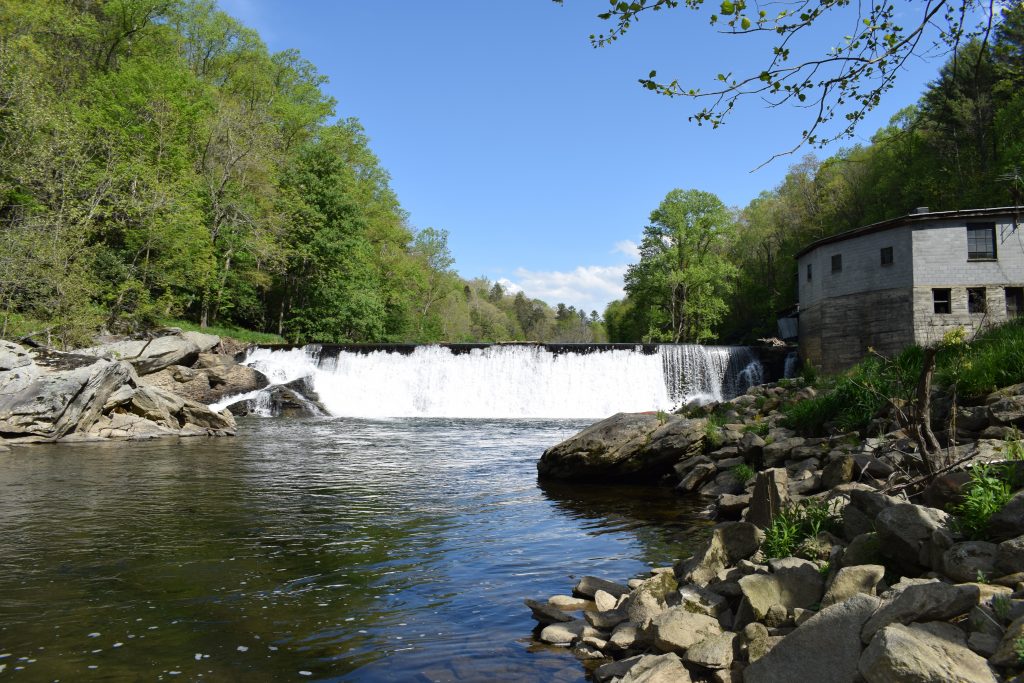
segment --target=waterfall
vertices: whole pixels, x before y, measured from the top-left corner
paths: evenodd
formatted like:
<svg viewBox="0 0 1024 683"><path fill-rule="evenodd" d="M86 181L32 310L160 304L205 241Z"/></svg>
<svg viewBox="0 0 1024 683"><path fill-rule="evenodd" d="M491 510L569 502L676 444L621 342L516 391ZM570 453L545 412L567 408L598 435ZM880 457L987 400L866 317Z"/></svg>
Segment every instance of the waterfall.
<svg viewBox="0 0 1024 683"><path fill-rule="evenodd" d="M307 377L323 405L332 415L354 417L567 418L601 418L617 412L671 411L690 403L726 400L763 381L761 364L749 348L687 345L590 345L583 347L521 344L480 346L456 349L442 344L405 347L402 352L385 349L372 350L312 345L287 350L255 348L244 362L267 375L272 387ZM223 400L218 408L238 400L257 398L249 395Z"/></svg>
<svg viewBox="0 0 1024 683"><path fill-rule="evenodd" d="M795 377L799 366L799 353L795 351L791 351L786 356L784 360L784 365L783 378L790 378Z"/></svg>

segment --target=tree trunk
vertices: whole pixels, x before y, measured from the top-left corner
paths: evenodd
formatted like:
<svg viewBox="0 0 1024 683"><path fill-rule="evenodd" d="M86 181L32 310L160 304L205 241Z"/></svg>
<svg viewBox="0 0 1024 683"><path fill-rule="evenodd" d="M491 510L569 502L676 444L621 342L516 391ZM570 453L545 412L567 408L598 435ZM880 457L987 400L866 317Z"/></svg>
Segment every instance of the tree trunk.
<svg viewBox="0 0 1024 683"><path fill-rule="evenodd" d="M922 369L918 380L914 424L912 428L914 438L918 445L927 472L931 474L937 471L940 446L931 428L930 403L931 385L934 372L937 349L933 348L925 348Z"/></svg>

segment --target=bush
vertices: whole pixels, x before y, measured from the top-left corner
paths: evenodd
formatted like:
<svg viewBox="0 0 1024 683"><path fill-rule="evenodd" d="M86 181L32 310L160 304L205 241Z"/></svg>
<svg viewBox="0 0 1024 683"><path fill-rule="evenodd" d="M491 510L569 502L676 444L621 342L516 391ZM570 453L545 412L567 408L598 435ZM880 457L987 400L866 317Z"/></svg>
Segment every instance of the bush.
<svg viewBox="0 0 1024 683"><path fill-rule="evenodd" d="M955 508L957 526L966 535L975 539L983 538L990 518L1008 503L1015 489L1020 482L1016 481L1018 468L1015 463L1024 459L1024 451L1018 438L1007 439L1006 453L1010 463L993 465L978 463L971 468L971 479L965 486L964 501Z"/></svg>
<svg viewBox="0 0 1024 683"><path fill-rule="evenodd" d="M937 357L936 379L944 386L951 386L956 383L958 392L961 396L970 397L982 396L1002 387L1024 382L1024 319L1016 318L1004 324L989 329L968 344L968 350L953 348L944 349ZM966 354L961 358L957 358L960 353Z"/></svg>
<svg viewBox="0 0 1024 683"><path fill-rule="evenodd" d="M806 499L795 505L790 505L780 512L765 531L765 538L761 549L767 559L790 557L803 541L815 537L822 531L837 533L841 530L842 520L834 503L815 499Z"/></svg>
<svg viewBox="0 0 1024 683"><path fill-rule="evenodd" d="M747 464L743 463L744 464L739 464L731 468L731 472L742 482L746 482L755 476L756 472Z"/></svg>

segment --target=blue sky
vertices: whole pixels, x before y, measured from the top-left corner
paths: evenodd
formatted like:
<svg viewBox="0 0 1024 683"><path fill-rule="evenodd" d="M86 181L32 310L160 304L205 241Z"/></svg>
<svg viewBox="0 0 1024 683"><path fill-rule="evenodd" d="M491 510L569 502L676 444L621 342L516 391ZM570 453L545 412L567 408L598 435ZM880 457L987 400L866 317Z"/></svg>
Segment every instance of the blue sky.
<svg viewBox="0 0 1024 683"><path fill-rule="evenodd" d="M531 296L600 311L608 301L621 296L621 281L650 212L673 187L713 191L729 206L743 206L761 191L777 185L797 157L785 157L751 173L771 156L794 145L809 122L808 111L790 108L769 109L755 100L746 101L724 128L697 127L685 120L694 103L663 98L643 90L636 81L651 71L705 88L719 71L760 69L769 50L755 39L718 35L707 23L707 15L682 8L645 17L624 39L608 48L592 49L587 37L608 27L594 16L608 4L602 0L566 0L563 7L546 0L447 0L437 3L408 0L219 0L220 7L260 33L272 51L295 47L331 80L325 89L339 101L338 115L360 118L414 227L447 229L457 270L465 277L484 276L513 283ZM936 75L939 62L917 61L859 132L861 142L898 110L916 100L926 83ZM841 24L832 33L818 35L818 49L842 36Z"/></svg>

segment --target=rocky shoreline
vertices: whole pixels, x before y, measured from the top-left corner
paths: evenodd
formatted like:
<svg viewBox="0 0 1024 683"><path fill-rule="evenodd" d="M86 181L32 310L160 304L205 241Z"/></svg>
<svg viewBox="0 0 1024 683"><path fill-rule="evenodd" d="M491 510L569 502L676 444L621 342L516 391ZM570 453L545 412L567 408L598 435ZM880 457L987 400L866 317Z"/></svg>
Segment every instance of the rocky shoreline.
<svg viewBox="0 0 1024 683"><path fill-rule="evenodd" d="M244 355L245 345L215 336L169 328L135 339L128 338L108 339L91 347L65 352L44 348L29 348L0 339L0 451L17 444L106 440L142 440L167 437L228 436L236 433L235 415L245 415L251 406L244 400L216 412L208 404L269 387L270 381L260 372L237 362ZM270 399L280 412L287 412L298 390L284 385L272 387ZM302 407L317 404L303 395Z"/></svg>
<svg viewBox="0 0 1024 683"><path fill-rule="evenodd" d="M700 551L671 567L653 568L650 577L620 582L587 576L573 586L573 594L525 601L539 624L534 636L543 643L568 647L585 663L597 683L831 681L991 682L1024 680L1024 454L1015 431L1024 424L1024 384L1002 389L973 406L956 408L957 442L947 461L957 464L924 486L913 474L915 443L883 413L872 426L880 436L866 439L854 432L807 439L784 427L780 407L815 394L797 381L757 387L730 402L689 411L689 415L620 414L596 424L544 453L537 466L540 478L581 481L647 481L673 484L682 494L703 496L718 523ZM998 468L1014 489L1008 501L973 538L966 535L956 515L971 478L969 467L980 462ZM780 543L780 537L797 528L797 521L812 523L796 544Z"/></svg>

